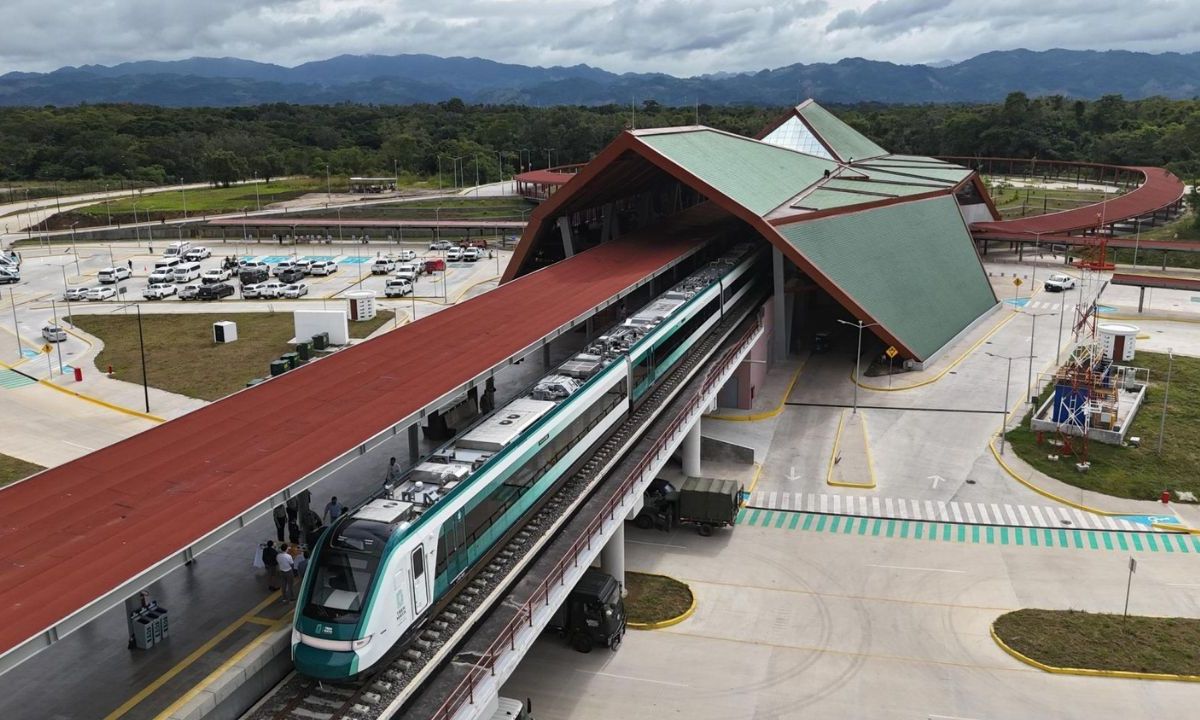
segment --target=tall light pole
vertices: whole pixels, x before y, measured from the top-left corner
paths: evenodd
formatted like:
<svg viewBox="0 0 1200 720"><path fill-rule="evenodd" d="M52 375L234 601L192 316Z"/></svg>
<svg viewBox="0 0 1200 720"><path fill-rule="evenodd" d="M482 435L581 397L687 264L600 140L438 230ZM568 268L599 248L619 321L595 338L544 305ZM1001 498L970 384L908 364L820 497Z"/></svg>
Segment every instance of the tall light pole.
<svg viewBox="0 0 1200 720"><path fill-rule="evenodd" d="M55 345L57 352L60 375L64 374L61 347L62 341L56 341ZM53 324L55 328L59 328L59 325L57 315L56 305L53 299L51 298Z"/></svg>
<svg viewBox="0 0 1200 720"><path fill-rule="evenodd" d="M1007 420L1009 409L1009 391L1011 383L1011 373L1012 361L1019 358L984 351L987 356L1007 360L1007 366L1005 388L1004 405L1002 411L1002 424L1001 428L1002 442L999 454L1004 455L1004 447L1006 443L1006 436Z"/></svg>
<svg viewBox="0 0 1200 720"><path fill-rule="evenodd" d="M188 218L188 214L186 202L186 191L185 180L182 176L180 179L180 187L182 195L182 203L183 207L184 219L187 220Z"/></svg>
<svg viewBox="0 0 1200 720"><path fill-rule="evenodd" d="M478 197L479 191L480 178L479 173L479 157L477 152L473 157L475 169L475 185L474 183L476 197Z"/></svg>
<svg viewBox="0 0 1200 720"><path fill-rule="evenodd" d="M1163 407L1160 422L1160 430L1157 445L1157 454L1161 457L1163 445L1163 437L1165 430L1165 420L1167 412L1169 393L1169 388L1173 366L1173 348L1168 348L1168 355L1169 359L1168 370L1164 394Z"/></svg>
<svg viewBox="0 0 1200 720"><path fill-rule="evenodd" d="M331 186L330 165L326 162L327 180L327 206L331 201Z"/></svg>
<svg viewBox="0 0 1200 720"><path fill-rule="evenodd" d="M439 190L441 190L443 186L442 179L442 175L441 162L442 156L437 154L438 172L438 184Z"/></svg>
<svg viewBox="0 0 1200 720"><path fill-rule="evenodd" d="M1032 403L1033 399L1033 339L1037 332L1037 319L1045 315L1053 316L1059 313L1024 313L1033 319L1033 324L1029 330L1029 376L1027 385L1025 387L1025 399Z"/></svg>
<svg viewBox="0 0 1200 720"><path fill-rule="evenodd" d="M139 344L143 382L145 413L150 412L145 348L144 345L144 335L140 303L128 303L113 310L127 309L130 304L134 305L137 316Z"/></svg>
<svg viewBox="0 0 1200 720"><path fill-rule="evenodd" d="M11 286L9 290L10 296L10 302L12 309L14 332L18 345L18 358L24 357L24 351L23 344L21 340L17 316L17 312L15 302L15 291Z"/></svg>
<svg viewBox="0 0 1200 720"><path fill-rule="evenodd" d="M79 221L71 224L70 228L71 232L72 250L77 271L77 274L81 274L76 244L75 227Z"/></svg>
<svg viewBox="0 0 1200 720"><path fill-rule="evenodd" d="M256 211L261 211L261 206L257 173L255 172L253 176L256 196Z"/></svg>
<svg viewBox="0 0 1200 720"><path fill-rule="evenodd" d="M1140 242L1140 224L1141 222L1140 217L1136 219L1135 249L1133 257L1133 264L1136 269L1137 263L1138 253Z"/></svg>
<svg viewBox="0 0 1200 720"><path fill-rule="evenodd" d="M1056 367L1061 364L1060 360L1062 341L1063 325L1065 314L1065 289L1060 294L1060 310L1058 314L1060 318L1058 332L1058 338L1056 348Z"/></svg>
<svg viewBox="0 0 1200 720"><path fill-rule="evenodd" d="M837 322L853 327L857 327L858 331L857 349L855 363L854 391L853 410L853 414L857 414L858 387L859 383L860 371L862 336L862 332L864 328L877 326L881 323L864 324L861 319L854 322L838 319Z"/></svg>

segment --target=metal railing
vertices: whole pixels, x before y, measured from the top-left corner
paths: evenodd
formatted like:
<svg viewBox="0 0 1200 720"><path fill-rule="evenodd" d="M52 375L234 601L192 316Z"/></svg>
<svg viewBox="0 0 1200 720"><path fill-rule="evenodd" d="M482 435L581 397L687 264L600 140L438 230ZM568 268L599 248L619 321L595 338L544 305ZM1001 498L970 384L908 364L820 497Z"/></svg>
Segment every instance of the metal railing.
<svg viewBox="0 0 1200 720"><path fill-rule="evenodd" d="M663 453L672 453L674 440L684 431L705 397L720 380L734 360L754 342L763 326L762 313L760 309L754 322L736 343L724 352L709 368L698 392L694 393L653 446L623 481L615 493L567 551L559 562L538 586L497 638L486 650L433 716L433 720L450 720L465 703L474 703L474 689L479 680L487 674L494 675L496 662L506 651L515 651L517 634L524 625L532 628L535 606L549 606L551 589L563 583L568 568L575 566L578 558L602 532L603 523L612 520L619 510L635 499L631 496L645 474Z"/></svg>

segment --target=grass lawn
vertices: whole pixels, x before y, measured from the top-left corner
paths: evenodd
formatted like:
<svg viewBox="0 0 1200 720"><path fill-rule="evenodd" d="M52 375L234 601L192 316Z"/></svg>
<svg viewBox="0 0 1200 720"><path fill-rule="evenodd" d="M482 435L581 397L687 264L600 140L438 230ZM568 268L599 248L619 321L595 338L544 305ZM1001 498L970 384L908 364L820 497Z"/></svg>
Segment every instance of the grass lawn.
<svg viewBox="0 0 1200 720"><path fill-rule="evenodd" d="M258 203L264 205L294 198L309 192L323 191L325 187L324 179L310 178L289 178L289 179L257 184L257 201L255 184L237 185L225 188L190 189L186 191L186 206L189 214L232 212L244 208L255 209ZM171 217L176 211L182 216L185 194L180 191L140 195L136 199L136 207L139 217L144 213L163 213ZM83 208L79 212L107 219L108 214L132 217L134 210L134 199L127 196Z"/></svg>
<svg viewBox="0 0 1200 720"><path fill-rule="evenodd" d="M998 210L1005 219L1036 215L1079 207L1086 204L1097 203L1110 196L1100 192L1088 190L1060 190L1006 186L994 189L993 200Z"/></svg>
<svg viewBox="0 0 1200 720"><path fill-rule="evenodd" d="M687 611L694 599L687 585L666 576L633 572L626 572L626 588L628 592L625 602L628 622L643 623L655 623L677 617Z"/></svg>
<svg viewBox="0 0 1200 720"><path fill-rule="evenodd" d="M1035 434L1028 429L1028 417L1020 429L1008 432L1008 439L1019 456L1041 472L1074 486L1114 496L1156 501L1163 489L1190 491L1200 496L1200 443L1196 440L1200 419L1200 359L1176 355L1174 359L1161 457L1156 454L1168 361L1166 354L1139 351L1132 365L1150 368L1150 388L1127 436L1141 437L1140 447L1119 447L1096 442L1089 442L1090 471L1080 474L1066 456L1056 462L1047 459L1047 454L1056 453L1060 449L1044 444L1038 447Z"/></svg>
<svg viewBox="0 0 1200 720"><path fill-rule="evenodd" d="M1034 609L1025 609L1001 615L994 623L995 632L1009 647L1039 662L1057 667L1187 675L1200 675L1200 620L1187 618L1164 618L1093 613ZM1136 598L1138 584L1135 578L1133 593Z"/></svg>
<svg viewBox="0 0 1200 720"><path fill-rule="evenodd" d="M261 313L143 314L148 383L154 387L205 400L216 400L243 388L250 379L269 375L269 362L294 349L288 342L294 334L293 316L290 312ZM117 379L140 384L142 379L136 314L84 315L72 319L80 328L101 339L106 345L96 360L96 367L105 369L111 364ZM393 312L381 310L371 322L350 322L350 335L355 338L365 337L393 318ZM230 319L238 324L238 339L235 343L217 344L212 341L212 323Z"/></svg>
<svg viewBox="0 0 1200 720"><path fill-rule="evenodd" d="M448 199L425 200L391 204L382 204L365 207L342 209L342 218L451 219L487 219L491 218L521 220L534 206L519 198L498 197L483 197L479 198L464 197ZM329 212L322 210L310 214L324 215Z"/></svg>
<svg viewBox="0 0 1200 720"><path fill-rule="evenodd" d="M0 487L32 475L44 469L42 466L9 456L0 454Z"/></svg>

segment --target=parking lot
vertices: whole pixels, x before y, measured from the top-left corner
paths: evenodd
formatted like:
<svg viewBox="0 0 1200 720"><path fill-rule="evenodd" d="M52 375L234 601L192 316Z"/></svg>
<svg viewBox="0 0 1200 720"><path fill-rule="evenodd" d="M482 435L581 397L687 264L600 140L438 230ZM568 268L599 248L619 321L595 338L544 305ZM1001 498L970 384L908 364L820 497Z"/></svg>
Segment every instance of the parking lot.
<svg viewBox="0 0 1200 720"><path fill-rule="evenodd" d="M493 286L512 254L507 250L493 250L475 262L445 262L445 270L417 276L411 294L386 299L385 284L396 275L372 275L371 266L378 258L408 250L415 254L414 261L445 260L447 250L429 250L429 242L297 246L287 247L288 252L264 253L256 246L217 243L206 244L212 255L199 261L201 274L220 269L228 256L240 262L264 263L272 270L282 262L332 263L336 270L328 275L307 275L295 281L306 286L301 297L245 298L235 270L226 282L233 290L227 297L211 300L181 300L178 293L188 287L202 288L201 279L167 283L164 295L156 300L144 297L163 247L156 244L153 255L145 244L119 243L23 249L19 283L3 285L5 319L0 324L0 361L39 375L58 374L60 352L65 373L71 373L71 360L89 351L89 341L72 333L54 347L49 364L39 358L48 338L42 335L43 327L71 314L135 312L129 305L136 302L142 313L211 312L217 306L232 312L278 311L320 303L323 308L345 307L339 303L350 290L374 290L379 306L397 311L397 324L428 315ZM126 270L119 274L112 283L100 283L100 274L111 267ZM273 274L265 282L282 284ZM95 299L77 300L80 293Z"/></svg>

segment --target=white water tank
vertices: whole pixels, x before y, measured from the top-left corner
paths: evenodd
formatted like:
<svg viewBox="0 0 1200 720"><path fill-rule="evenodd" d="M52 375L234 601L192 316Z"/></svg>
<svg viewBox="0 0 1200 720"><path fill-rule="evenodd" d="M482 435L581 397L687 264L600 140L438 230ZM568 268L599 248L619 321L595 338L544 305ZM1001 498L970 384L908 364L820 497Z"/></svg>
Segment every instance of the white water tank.
<svg viewBox="0 0 1200 720"><path fill-rule="evenodd" d="M370 320L376 317L376 292L367 290L358 290L345 293L349 303L350 313L348 318L352 321L361 321Z"/></svg>
<svg viewBox="0 0 1200 720"><path fill-rule="evenodd" d="M1133 325L1111 323L1099 325L1098 327L1103 355L1105 359L1118 363L1133 360L1135 356L1136 337L1140 329Z"/></svg>

